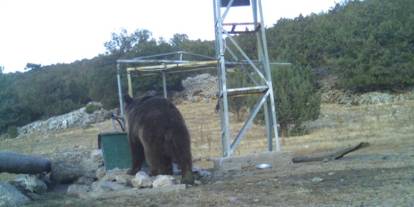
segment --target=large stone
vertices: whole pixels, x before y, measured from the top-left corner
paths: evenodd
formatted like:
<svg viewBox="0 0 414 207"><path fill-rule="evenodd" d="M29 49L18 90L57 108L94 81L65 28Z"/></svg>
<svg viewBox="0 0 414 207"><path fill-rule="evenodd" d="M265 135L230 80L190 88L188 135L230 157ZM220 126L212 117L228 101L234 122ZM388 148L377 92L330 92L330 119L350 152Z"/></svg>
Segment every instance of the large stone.
<svg viewBox="0 0 414 207"><path fill-rule="evenodd" d="M151 187L152 185L152 180L145 172L139 171L131 181L133 187L140 188L144 188Z"/></svg>
<svg viewBox="0 0 414 207"><path fill-rule="evenodd" d="M19 191L12 185L8 183L6 183L0 182L0 207L18 207L23 205L29 202L30 200L29 198L24 195Z"/></svg>
<svg viewBox="0 0 414 207"><path fill-rule="evenodd" d="M59 183L72 183L82 176L90 177L94 178L96 175L96 171L99 167L99 164L90 159L90 154L86 151L71 151L67 152L63 152L57 153L55 157L52 162L52 171L51 175L52 181Z"/></svg>
<svg viewBox="0 0 414 207"><path fill-rule="evenodd" d="M23 190L27 192L36 193L40 194L46 192L47 190L47 186L45 182L40 179L35 175L20 175L15 179L14 183L18 188Z"/></svg>
<svg viewBox="0 0 414 207"><path fill-rule="evenodd" d="M175 178L173 176L167 175L158 175L154 180L152 186L155 188L162 187L166 187L174 185Z"/></svg>

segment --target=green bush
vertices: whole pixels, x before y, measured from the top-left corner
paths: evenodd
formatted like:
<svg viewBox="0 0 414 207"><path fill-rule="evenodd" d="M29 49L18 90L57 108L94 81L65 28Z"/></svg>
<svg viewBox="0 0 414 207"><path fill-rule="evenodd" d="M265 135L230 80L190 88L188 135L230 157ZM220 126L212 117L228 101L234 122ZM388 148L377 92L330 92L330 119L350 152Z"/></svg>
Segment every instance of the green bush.
<svg viewBox="0 0 414 207"><path fill-rule="evenodd" d="M273 87L275 95L276 113L277 122L280 126L280 137L286 137L290 135L302 135L307 133L305 128L302 125L303 122L316 119L319 117L320 109L320 102L321 98L315 81L310 69L306 67L296 66L281 66L272 68L272 77ZM256 123L260 124L264 124L264 114L262 109L255 120Z"/></svg>
<svg viewBox="0 0 414 207"><path fill-rule="evenodd" d="M320 94L318 91L317 86L310 68L297 65L292 66L281 66L272 68L272 75L273 89L275 93L275 100L277 115L277 121L280 126L281 136L285 137L289 135L301 135L307 132L302 125L303 121L313 120L318 118L320 110ZM252 107L257 101L259 97L247 96L229 97L229 110L235 112L239 121L241 120L240 111L245 107ZM251 85L244 70L236 70L235 72L231 73L228 78L228 84L229 88L240 87L245 87ZM262 108L254 121L259 124L264 124L264 114Z"/></svg>
<svg viewBox="0 0 414 207"><path fill-rule="evenodd" d="M287 66L285 67L279 67L273 68L272 73L273 88L275 93L275 99L277 115L277 121L280 126L281 133L281 137L285 137L289 135L289 129L293 127L293 134L304 134L302 124L304 121L313 120L318 118L320 111L320 94L317 89L313 76L309 68L298 66L293 66L291 67Z"/></svg>
<svg viewBox="0 0 414 207"><path fill-rule="evenodd" d="M16 138L18 135L18 131L16 126L9 126L7 130L7 135L8 133L9 138Z"/></svg>
<svg viewBox="0 0 414 207"><path fill-rule="evenodd" d="M91 114L95 112L96 111L101 109L101 106L94 104L88 104L85 109L85 112L89 114Z"/></svg>

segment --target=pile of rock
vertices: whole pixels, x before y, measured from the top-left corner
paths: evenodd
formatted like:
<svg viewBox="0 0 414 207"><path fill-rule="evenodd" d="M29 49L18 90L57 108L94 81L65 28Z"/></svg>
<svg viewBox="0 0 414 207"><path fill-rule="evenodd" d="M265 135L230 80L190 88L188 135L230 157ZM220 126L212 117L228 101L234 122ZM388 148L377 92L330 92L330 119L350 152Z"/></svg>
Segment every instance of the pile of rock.
<svg viewBox="0 0 414 207"><path fill-rule="evenodd" d="M180 177L178 174L173 176L169 175L161 175L152 177L143 171L138 172L135 176L128 175L126 169L119 169L105 170L103 158L101 150L85 151L78 150L72 151L60 152L52 155L51 162L51 172L34 175L19 175L15 180L8 183L0 183L0 207L7 206L20 206L48 191L53 191L54 187L59 186L67 186L67 194L85 198L105 195L113 193L121 193L125 191L132 190L140 192L168 192L168 189L178 190L185 189L186 185L180 184ZM205 172L197 174L199 178L210 176L211 175ZM200 180L195 182L200 185Z"/></svg>
<svg viewBox="0 0 414 207"><path fill-rule="evenodd" d="M68 187L67 193L73 195L83 197L89 193L102 193L125 190L134 188L138 189L168 187L170 186L179 185L179 178L174 176L166 175L161 175L154 177L150 177L146 172L142 171L139 172L134 176L127 174L126 169L120 169L104 170L102 154L100 150L96 150L91 153L90 160L91 161L95 162L94 175L90 174L91 171L84 168L75 170L78 172L84 172L81 176L77 175L78 178ZM68 178L74 178L74 176L65 176ZM90 162L88 161L82 161L85 163ZM73 171L72 175L76 175ZM67 167L72 168L72 165Z"/></svg>
<svg viewBox="0 0 414 207"><path fill-rule="evenodd" d="M348 105L359 105L382 104L387 104L399 102L407 100L414 100L414 90L403 93L395 94L383 92L371 92L360 94L356 94L349 91L345 91L333 89L322 93L321 100L324 103L334 103Z"/></svg>
<svg viewBox="0 0 414 207"><path fill-rule="evenodd" d="M76 151L69 152L59 152L52 156L51 163L51 169L49 168L50 172L42 172L38 174L23 174L19 175L12 181L0 183L0 207L7 206L20 206L28 202L33 199L35 199L46 192L52 187L57 185L74 183L74 181L87 182L86 180L93 182L95 179L96 168L97 170L104 162L97 160L93 160L93 157L88 152Z"/></svg>
<svg viewBox="0 0 414 207"><path fill-rule="evenodd" d="M86 106L80 109L73 111L69 113L53 117L43 121L37 121L29 124L22 127L18 128L18 135L30 134L35 132L40 133L47 133L51 131L55 131L69 128L78 127L86 127L93 123L101 122L105 120L110 118L112 112L106 110L102 108L102 104L94 102L91 102ZM86 107L93 105L98 109L92 113L87 113Z"/></svg>
<svg viewBox="0 0 414 207"><path fill-rule="evenodd" d="M116 169L104 171L104 176L96 180L91 180L84 177L79 178L76 182L68 187L67 192L68 194L83 197L87 196L88 193L103 193L126 190L134 188L138 189L151 188L157 188L168 187L176 185L179 185L176 178L174 176L166 175L159 175L155 177L151 177L142 171L139 172L134 176L126 174L126 170ZM181 186L184 188L186 186Z"/></svg>
<svg viewBox="0 0 414 207"><path fill-rule="evenodd" d="M183 98L189 101L200 101L200 99L207 101L212 100L210 99L215 99L218 91L217 78L216 76L213 76L209 74L205 73L206 74L201 74L193 77L189 77L182 81L182 84L184 88L184 90L182 93Z"/></svg>
<svg viewBox="0 0 414 207"><path fill-rule="evenodd" d="M18 175L14 181L6 182L0 182L0 207L14 207L21 206L27 203L32 199L37 197L41 194L45 193L47 191L49 182L47 176L43 175Z"/></svg>

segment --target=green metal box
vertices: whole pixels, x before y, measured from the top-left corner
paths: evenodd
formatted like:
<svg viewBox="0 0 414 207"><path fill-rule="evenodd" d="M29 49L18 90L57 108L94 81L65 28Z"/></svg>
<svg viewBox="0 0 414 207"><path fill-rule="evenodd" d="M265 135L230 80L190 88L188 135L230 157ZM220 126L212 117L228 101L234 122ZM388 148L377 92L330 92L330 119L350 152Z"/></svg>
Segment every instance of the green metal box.
<svg viewBox="0 0 414 207"><path fill-rule="evenodd" d="M131 157L129 145L127 135L127 133L121 132L113 132L109 133L102 133L98 135L98 146L102 151L103 155L104 163L106 170L110 170L116 168L122 169L126 169L131 167Z"/></svg>

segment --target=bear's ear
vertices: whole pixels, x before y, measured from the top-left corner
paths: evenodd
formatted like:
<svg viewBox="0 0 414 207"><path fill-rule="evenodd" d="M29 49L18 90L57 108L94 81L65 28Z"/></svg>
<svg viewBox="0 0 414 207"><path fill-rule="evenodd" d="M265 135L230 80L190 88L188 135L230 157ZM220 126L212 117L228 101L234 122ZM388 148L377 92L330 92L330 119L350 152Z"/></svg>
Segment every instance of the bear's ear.
<svg viewBox="0 0 414 207"><path fill-rule="evenodd" d="M133 98L132 98L127 94L128 95L124 95L124 100L127 105L133 102Z"/></svg>

